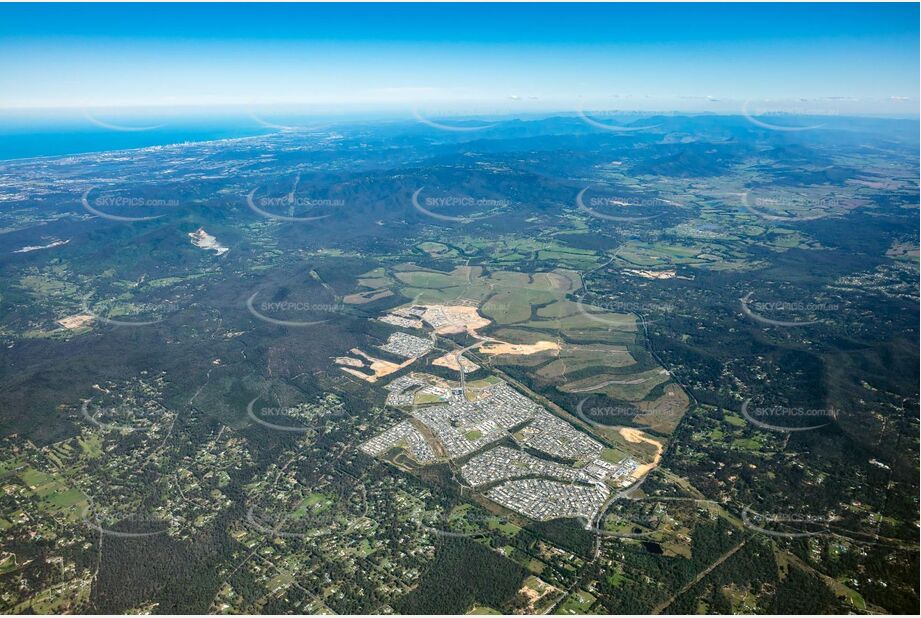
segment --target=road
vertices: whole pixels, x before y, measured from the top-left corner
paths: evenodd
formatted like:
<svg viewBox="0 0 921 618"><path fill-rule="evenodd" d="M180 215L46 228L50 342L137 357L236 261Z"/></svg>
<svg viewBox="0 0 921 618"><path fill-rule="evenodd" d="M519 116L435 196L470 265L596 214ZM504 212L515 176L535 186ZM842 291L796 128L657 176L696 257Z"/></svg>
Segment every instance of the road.
<svg viewBox="0 0 921 618"><path fill-rule="evenodd" d="M747 538L739 544L735 546L721 556L713 563L708 567L699 573L689 582L677 592L665 601L657 605L652 609L651 613L657 615L666 609L679 597L699 582L739 550L747 544Z"/></svg>

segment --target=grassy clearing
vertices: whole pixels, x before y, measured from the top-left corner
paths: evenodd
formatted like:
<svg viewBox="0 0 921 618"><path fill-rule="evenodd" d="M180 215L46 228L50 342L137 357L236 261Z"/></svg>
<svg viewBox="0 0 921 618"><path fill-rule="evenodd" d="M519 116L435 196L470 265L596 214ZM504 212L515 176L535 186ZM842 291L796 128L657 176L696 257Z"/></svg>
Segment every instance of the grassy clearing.
<svg viewBox="0 0 921 618"><path fill-rule="evenodd" d="M502 613L490 607L486 606L476 605L468 611L466 615L502 615Z"/></svg>
<svg viewBox="0 0 921 618"><path fill-rule="evenodd" d="M492 517L487 520L487 527L491 530L498 530L507 536L513 537L520 532L522 528L510 522L502 520L497 517Z"/></svg>
<svg viewBox="0 0 921 618"><path fill-rule="evenodd" d="M0 555L0 575L4 574L16 569L17 565L16 555L12 553L5 553Z"/></svg>
<svg viewBox="0 0 921 618"><path fill-rule="evenodd" d="M445 274L429 271L409 271L396 273L396 278L401 282L411 287L434 289L441 289L453 287L465 282L456 277L451 274Z"/></svg>
<svg viewBox="0 0 921 618"><path fill-rule="evenodd" d="M9 613L14 614L32 613L39 614L64 614L73 613L76 607L82 603L89 601L92 585L92 580L88 578L68 581L37 592L29 600L14 607Z"/></svg>
<svg viewBox="0 0 921 618"><path fill-rule="evenodd" d="M301 519L309 514L319 514L324 512L330 508L333 504L333 498L329 495L317 492L313 492L306 497L292 514L292 518L296 520Z"/></svg>
<svg viewBox="0 0 921 618"><path fill-rule="evenodd" d="M589 592L582 590L577 590L570 594L561 604L557 609L556 614L587 614L597 598Z"/></svg>
<svg viewBox="0 0 921 618"><path fill-rule="evenodd" d="M592 345L582 345L574 344L565 346L556 354L557 359L540 368L536 373L540 376L551 381L557 380L575 372L588 368L598 366L609 367L625 367L635 364L635 359L627 352L626 347L600 344Z"/></svg>
<svg viewBox="0 0 921 618"><path fill-rule="evenodd" d="M635 402L645 399L656 386L669 380L670 376L661 369L651 369L643 372L624 374L600 374L567 383L558 388L565 392L591 394L602 394L612 399Z"/></svg>

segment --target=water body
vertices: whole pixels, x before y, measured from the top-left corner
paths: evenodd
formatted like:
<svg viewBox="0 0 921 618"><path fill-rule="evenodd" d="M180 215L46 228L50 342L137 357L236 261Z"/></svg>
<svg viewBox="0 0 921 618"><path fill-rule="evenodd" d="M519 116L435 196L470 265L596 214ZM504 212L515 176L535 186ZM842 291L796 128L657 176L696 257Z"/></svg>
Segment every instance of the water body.
<svg viewBox="0 0 921 618"><path fill-rule="evenodd" d="M0 122L0 160L8 160L38 157L57 156L158 146L188 142L197 142L264 135L276 131L253 123L199 124L166 125L146 130L114 130L91 125L87 127L72 124L20 125L13 126Z"/></svg>
<svg viewBox="0 0 921 618"><path fill-rule="evenodd" d="M0 160L57 156L130 149L266 135L283 131L313 131L336 123L398 118L408 120L397 115L376 114L366 117L350 112L326 113L312 112L302 109L260 109L238 106L209 108L191 107L181 108L67 109L45 110L0 110Z"/></svg>

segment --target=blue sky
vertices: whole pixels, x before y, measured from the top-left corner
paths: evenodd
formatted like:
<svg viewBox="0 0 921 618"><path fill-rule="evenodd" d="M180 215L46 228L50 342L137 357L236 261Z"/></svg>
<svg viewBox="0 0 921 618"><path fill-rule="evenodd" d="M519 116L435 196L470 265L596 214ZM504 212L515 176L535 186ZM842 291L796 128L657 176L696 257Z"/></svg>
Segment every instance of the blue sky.
<svg viewBox="0 0 921 618"><path fill-rule="evenodd" d="M679 5L336 5L159 4L155 5L6 5L0 9L0 108L175 106L258 106L283 104L308 110L391 110L415 107L434 113L504 113L598 109L731 111L747 100L758 111L783 110L805 113L888 113L917 116L919 81L918 4Z"/></svg>

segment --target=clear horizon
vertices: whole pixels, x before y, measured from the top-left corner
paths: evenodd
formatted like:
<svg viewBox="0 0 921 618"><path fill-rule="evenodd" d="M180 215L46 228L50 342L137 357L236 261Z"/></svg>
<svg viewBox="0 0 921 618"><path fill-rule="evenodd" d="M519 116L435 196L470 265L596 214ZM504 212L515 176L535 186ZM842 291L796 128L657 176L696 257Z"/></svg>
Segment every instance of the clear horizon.
<svg viewBox="0 0 921 618"><path fill-rule="evenodd" d="M231 103L223 104L175 106L164 105L156 106L88 107L0 108L0 121L13 121L39 118L59 122L79 119L104 122L105 118L142 120L146 119L169 118L178 121L196 120L206 116L215 121L266 116L337 121L385 120L389 121L412 120L418 121L419 117L461 120L470 119L522 120L585 115L601 115L613 117L686 116L787 116L794 117L827 116L842 118L866 118L920 120L919 109L864 111L847 111L841 101L827 98L825 110L821 106L822 100L813 101L813 107L805 107L803 101L788 101L790 108L784 105L785 101L720 101L723 105L716 109L635 108L620 106L577 105L573 107L546 107L517 110L491 108L488 103L462 110L455 104L423 110L419 106L395 105L384 107L368 107L346 103L318 108L316 104L269 104L250 106Z"/></svg>
<svg viewBox="0 0 921 618"><path fill-rule="evenodd" d="M296 106L301 113L340 112L344 107L362 113L399 113L415 109L427 115L471 116L574 112L581 110L738 114L745 105L755 114L918 116L918 4L681 5L580 5L578 10L558 4L521 5L229 5L162 5L89 4L76 6L58 5L52 13L40 6L0 5L0 54L13 60L0 67L0 110L112 110L250 107Z"/></svg>

